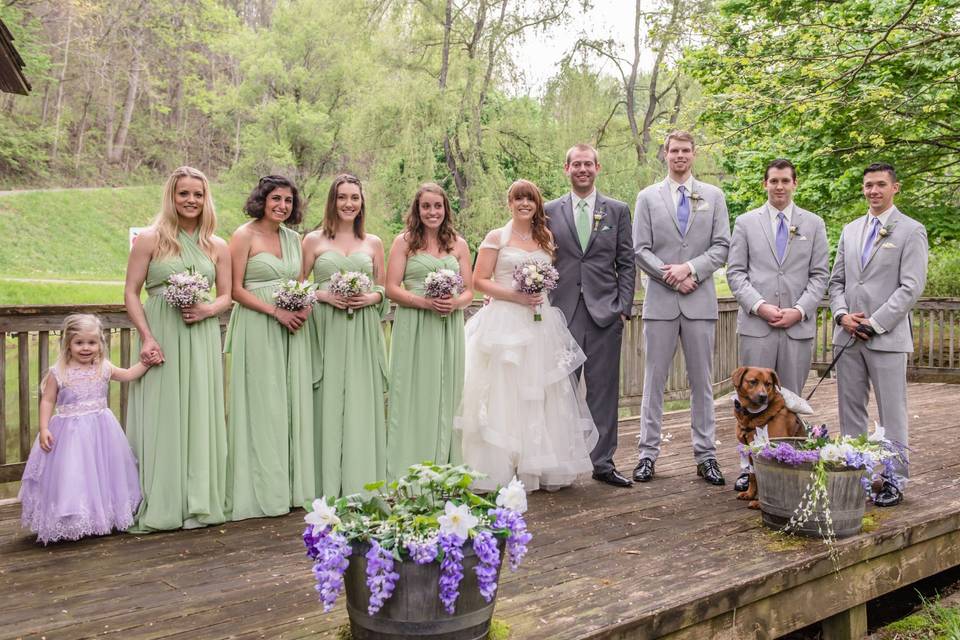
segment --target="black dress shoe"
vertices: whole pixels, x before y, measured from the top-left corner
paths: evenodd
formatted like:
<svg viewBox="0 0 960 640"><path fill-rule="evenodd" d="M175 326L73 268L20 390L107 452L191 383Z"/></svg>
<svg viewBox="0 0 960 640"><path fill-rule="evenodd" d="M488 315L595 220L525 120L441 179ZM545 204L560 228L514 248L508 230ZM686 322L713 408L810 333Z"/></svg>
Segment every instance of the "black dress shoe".
<svg viewBox="0 0 960 640"><path fill-rule="evenodd" d="M749 476L750 474L746 472L742 472L739 476L735 482L733 486L734 490L738 492L743 492L748 490L749 486Z"/></svg>
<svg viewBox="0 0 960 640"><path fill-rule="evenodd" d="M611 470L603 473L594 472L592 476L593 479L616 487L626 488L632 486L633 483L627 478L620 474L615 468Z"/></svg>
<svg viewBox="0 0 960 640"><path fill-rule="evenodd" d="M633 471L633 480L637 482L648 482L653 479L655 472L654 468L655 464L653 460L648 458L641 458Z"/></svg>
<svg viewBox="0 0 960 640"><path fill-rule="evenodd" d="M697 475L701 477L710 484L720 486L726 483L716 460L712 458L705 461L697 465Z"/></svg>
<svg viewBox="0 0 960 640"><path fill-rule="evenodd" d="M873 499L873 503L879 507L891 507L899 504L903 498L902 492L893 484L889 480L884 480L881 490L877 493Z"/></svg>

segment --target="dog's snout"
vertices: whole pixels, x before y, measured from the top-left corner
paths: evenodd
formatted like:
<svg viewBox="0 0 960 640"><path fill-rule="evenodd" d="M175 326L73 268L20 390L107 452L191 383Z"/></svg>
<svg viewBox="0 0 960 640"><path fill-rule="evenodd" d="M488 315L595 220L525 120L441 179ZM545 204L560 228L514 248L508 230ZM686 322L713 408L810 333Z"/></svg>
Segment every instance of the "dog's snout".
<svg viewBox="0 0 960 640"><path fill-rule="evenodd" d="M758 396L758 400L761 402L766 402L768 398L767 394L763 393Z"/></svg>

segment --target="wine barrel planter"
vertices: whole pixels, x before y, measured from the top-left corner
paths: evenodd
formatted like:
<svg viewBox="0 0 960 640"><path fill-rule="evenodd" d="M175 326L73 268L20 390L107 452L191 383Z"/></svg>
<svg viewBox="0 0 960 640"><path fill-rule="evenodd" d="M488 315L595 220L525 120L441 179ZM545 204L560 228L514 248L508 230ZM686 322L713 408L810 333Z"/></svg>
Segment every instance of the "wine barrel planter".
<svg viewBox="0 0 960 640"><path fill-rule="evenodd" d="M782 529L790 520L801 501L807 486L812 480L812 465L789 466L758 456L753 456L753 463L758 485L760 507L764 525L774 529ZM827 490L835 537L846 537L860 533L865 509L865 494L860 482L865 470L854 470L827 471ZM826 532L825 513L818 507L807 521L793 532L804 536L821 537L821 531ZM786 441L795 440L785 438L772 441Z"/></svg>
<svg viewBox="0 0 960 640"><path fill-rule="evenodd" d="M480 594L474 569L478 560L472 548L472 542L464 543L463 575L454 614L447 614L439 598L440 563L436 561L421 566L409 560L393 565L400 577L391 596L377 613L371 616L367 611L370 592L366 584L366 554L370 547L364 543L354 543L345 577L346 604L353 640L395 640L408 639L449 640L480 640L487 637L496 601L487 603ZM502 568L505 544L503 540L498 540Z"/></svg>

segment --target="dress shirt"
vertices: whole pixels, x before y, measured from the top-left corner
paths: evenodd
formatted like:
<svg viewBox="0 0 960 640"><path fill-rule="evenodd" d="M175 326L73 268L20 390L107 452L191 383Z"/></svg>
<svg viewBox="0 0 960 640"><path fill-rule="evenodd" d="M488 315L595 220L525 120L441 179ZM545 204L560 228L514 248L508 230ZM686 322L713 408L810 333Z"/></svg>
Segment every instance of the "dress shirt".
<svg viewBox="0 0 960 640"><path fill-rule="evenodd" d="M575 218L580 201L585 201L587 205L587 210L592 220L593 213L594 213L597 196L597 192L595 188L587 197L582 198L575 193L571 191L571 198L572 212Z"/></svg>

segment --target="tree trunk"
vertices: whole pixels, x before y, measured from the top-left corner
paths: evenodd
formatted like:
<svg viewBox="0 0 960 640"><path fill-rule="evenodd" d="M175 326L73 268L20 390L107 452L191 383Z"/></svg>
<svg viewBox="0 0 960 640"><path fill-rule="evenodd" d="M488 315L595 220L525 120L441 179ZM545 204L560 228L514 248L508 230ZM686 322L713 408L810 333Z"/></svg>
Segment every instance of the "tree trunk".
<svg viewBox="0 0 960 640"><path fill-rule="evenodd" d="M140 48L142 41L142 34L133 42L132 50L133 56L122 118L113 138L112 153L108 154L108 162L112 164L118 164L122 161L123 153L133 114L139 87L142 64Z"/></svg>
<svg viewBox="0 0 960 640"><path fill-rule="evenodd" d="M655 62L652 69L648 91L648 102L641 133L644 156L650 143L652 125L655 120L660 99L657 93L658 79L664 58L669 48L677 42L673 31L678 19L682 0L672 0L672 7L670 20L662 35Z"/></svg>
<svg viewBox="0 0 960 640"><path fill-rule="evenodd" d="M60 128L62 116L62 110L64 86L67 71L72 33L72 16L68 11L67 20L67 26L62 66L59 75L56 101L55 108L55 115L54 130L51 153L51 160L55 162L58 156L59 146Z"/></svg>
<svg viewBox="0 0 960 640"><path fill-rule="evenodd" d="M85 99L81 118L78 126L76 147L74 154L74 172L78 174L79 170L80 160L82 155L85 133L90 104L92 100L93 92L88 90Z"/></svg>
<svg viewBox="0 0 960 640"><path fill-rule="evenodd" d="M634 54L630 70L630 74L625 87L626 99L626 113L638 162L643 164L646 154L646 142L641 139L637 123L636 110L636 88L640 54L640 33L641 11L641 0L636 0L635 7L633 46Z"/></svg>
<svg viewBox="0 0 960 640"><path fill-rule="evenodd" d="M454 151L449 127L444 135L443 145L446 164L454 179L454 183L456 187L461 210L468 207L467 182L466 177L458 164ZM453 0L447 0L445 8L443 31L443 42L441 54L441 65L439 77L439 87L442 94L446 94L453 20L452 14L453 8Z"/></svg>

